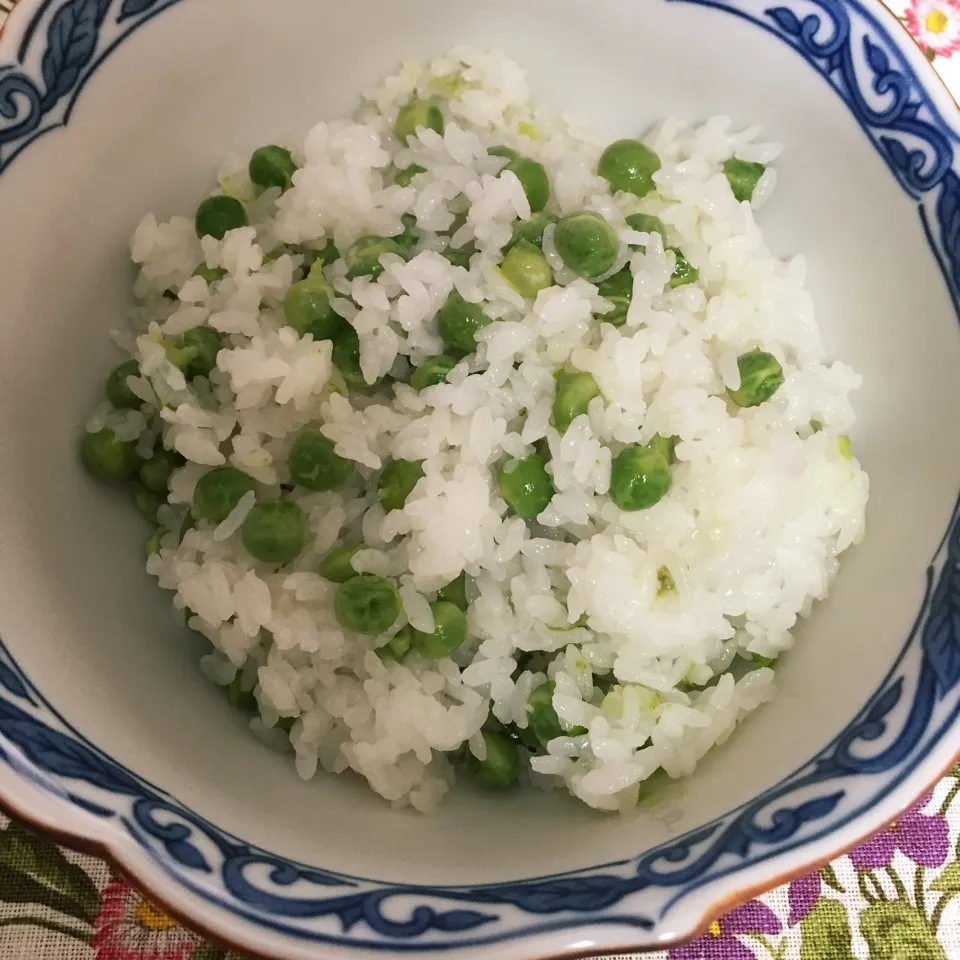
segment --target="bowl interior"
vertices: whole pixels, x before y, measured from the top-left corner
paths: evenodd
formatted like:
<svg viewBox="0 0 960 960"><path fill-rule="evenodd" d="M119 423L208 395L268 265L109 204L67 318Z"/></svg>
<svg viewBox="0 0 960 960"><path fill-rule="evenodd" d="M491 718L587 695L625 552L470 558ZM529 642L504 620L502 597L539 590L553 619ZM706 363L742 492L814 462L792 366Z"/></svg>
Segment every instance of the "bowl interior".
<svg viewBox="0 0 960 960"><path fill-rule="evenodd" d="M917 214L856 122L826 83L785 46L748 23L699 5L613 0L493 0L468 6L435 0L326 2L238 0L194 0L176 5L121 45L91 79L66 127L41 139L0 176L0 218L4 239L0 281L0 636L46 697L95 744L223 828L275 852L338 871L406 882L484 882L545 873L629 857L749 799L804 761L847 723L890 667L920 606L925 570L949 519L960 475L960 445L951 412L958 408L960 349L955 315ZM209 187L219 159L354 109L359 93L405 58L441 53L457 43L501 48L529 69L535 97L569 110L611 136L634 134L666 114L695 119L726 112L737 125L762 124L766 136L784 144L777 197L760 215L771 247L781 256L803 253L829 352L864 374L853 446L872 478L867 542L847 555L830 599L797 631L798 643L782 663L778 699L758 712L687 781L667 790L660 801L625 819L598 816L557 794L490 796L460 786L435 818L395 812L353 778L298 779L290 761L260 745L197 669L201 645L172 626L168 602L142 570L144 526L122 494L106 491L83 476L76 459L76 440L115 356L106 333L121 323L132 275L126 242L143 212L190 213Z"/></svg>

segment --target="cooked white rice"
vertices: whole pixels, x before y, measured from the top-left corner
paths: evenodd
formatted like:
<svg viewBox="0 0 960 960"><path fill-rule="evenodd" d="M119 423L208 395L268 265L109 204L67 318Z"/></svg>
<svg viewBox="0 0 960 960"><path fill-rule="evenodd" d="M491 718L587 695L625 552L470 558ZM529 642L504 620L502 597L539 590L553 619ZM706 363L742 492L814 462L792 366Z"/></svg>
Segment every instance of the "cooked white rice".
<svg viewBox="0 0 960 960"><path fill-rule="evenodd" d="M827 592L842 551L862 537L869 481L840 438L855 420L849 397L861 378L843 363L826 361L800 257L780 261L765 245L754 214L775 188L775 172L768 168L750 202L737 203L721 167L730 156L769 164L779 150L718 116L696 127L670 118L644 137L662 160L653 194L613 196L595 172L604 141L529 102L524 72L498 54L459 49L429 65L413 62L367 95L356 119L320 122L306 136L285 141L300 166L290 190L255 193L242 157L225 162L217 188L246 202L251 226L198 241L192 219L144 217L130 244L139 271L132 336L118 336L141 366L128 385L145 402L142 411L97 411L87 429L109 426L147 455L158 437L185 457L158 518L166 531L146 567L214 648L201 665L214 684L228 685L239 674L260 705L252 729L276 747L293 751L299 776L353 769L393 804L431 811L454 781L454 756L484 756L482 729L489 718L524 729L528 696L547 676L555 682L554 706L565 728L585 727L587 734L559 737L523 760L522 778L544 788L561 785L592 807L616 811L636 804L641 783L657 771L685 777L704 754L773 693L771 661L793 644L792 628ZM630 241L645 240L645 253L622 248L634 275L634 295L624 327L601 322L610 307L594 285L558 269L558 284L526 302L497 273L502 247L530 208L519 182L488 149L504 143L542 162L551 176L553 213L598 210ZM347 633L333 615L334 586L318 573L321 561L336 545L365 542L354 567L397 579L409 623L429 630L436 590L467 571L471 640L446 661L383 661L373 650L387 640ZM360 334L362 368L369 383L391 372L400 379L365 394L338 391L329 342L316 343L284 326L282 303L304 260L295 248L347 247L362 234L398 235L403 213L415 213L421 238L409 262L387 255L380 278L348 280L341 260L326 269L339 295L335 306ZM255 498L248 494L223 523L180 530L199 476L227 462L256 478L258 499L293 498L309 517L310 541L296 561L278 571L253 561L237 533ZM648 443L656 434L679 437L671 492L652 509L625 514L608 497L611 457L627 443ZM434 318L453 288L497 319L479 334L479 348L443 384L417 393L401 381L409 366L444 351ZM301 427L315 423L357 467L353 482L334 494L285 489L289 448ZM556 496L534 524L513 516L497 493L496 468L547 441ZM214 373L191 382L168 360L161 341L205 323L226 335ZM737 356L759 346L781 362L786 380L770 402L740 409L726 398L739 384ZM550 424L556 369L591 371L603 392L561 438ZM402 510L385 514L377 499L377 472L391 458L423 460L425 473ZM426 131L403 146L391 134L397 112L414 94L443 100L445 133ZM635 236L623 216L638 211L659 216L700 277L698 283L669 289L675 259L656 234ZM467 215L451 243L477 246L468 271L440 256L457 214ZM415 163L426 169L410 187L393 186L393 172ZM192 276L200 262L227 270L219 283ZM537 650L552 656L544 673L522 668ZM677 589L658 596L658 570L667 567ZM295 251L263 262L280 243Z"/></svg>

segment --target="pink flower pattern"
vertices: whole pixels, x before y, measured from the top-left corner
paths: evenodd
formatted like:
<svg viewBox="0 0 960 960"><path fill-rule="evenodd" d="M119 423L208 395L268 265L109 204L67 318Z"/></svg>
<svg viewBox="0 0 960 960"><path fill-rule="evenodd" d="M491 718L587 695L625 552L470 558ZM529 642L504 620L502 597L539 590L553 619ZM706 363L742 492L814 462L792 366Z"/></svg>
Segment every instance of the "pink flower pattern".
<svg viewBox="0 0 960 960"><path fill-rule="evenodd" d="M94 924L95 930L91 943L95 949L96 960L189 960L197 950L201 941L147 900L123 880L114 878L104 890L100 912Z"/></svg>
<svg viewBox="0 0 960 960"><path fill-rule="evenodd" d="M960 49L960 0L910 0L904 15L904 21L910 33L927 52L928 56L950 57Z"/></svg>

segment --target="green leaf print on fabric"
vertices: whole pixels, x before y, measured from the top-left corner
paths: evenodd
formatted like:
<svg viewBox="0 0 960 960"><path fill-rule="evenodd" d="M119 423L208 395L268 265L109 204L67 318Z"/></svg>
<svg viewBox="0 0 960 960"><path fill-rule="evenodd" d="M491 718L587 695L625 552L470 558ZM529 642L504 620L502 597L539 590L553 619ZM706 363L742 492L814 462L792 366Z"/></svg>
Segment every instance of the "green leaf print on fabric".
<svg viewBox="0 0 960 960"><path fill-rule="evenodd" d="M813 909L800 923L801 939L800 960L856 960L852 951L852 938L847 911L839 901L826 898L821 898Z"/></svg>
<svg viewBox="0 0 960 960"><path fill-rule="evenodd" d="M870 947L870 960L946 960L946 953L931 931L924 917L908 904L901 902L885 902L870 905L860 915L860 931Z"/></svg>
<svg viewBox="0 0 960 960"><path fill-rule="evenodd" d="M28 831L12 821L6 828L0 831L0 900L9 903L33 903L44 906L91 924L97 915L100 897L97 888L85 871L68 861L52 841Z"/></svg>
<svg viewBox="0 0 960 960"><path fill-rule="evenodd" d="M960 891L960 862L955 862L948 865L938 877L933 882L930 886L930 889L946 893L954 893Z"/></svg>
<svg viewBox="0 0 960 960"><path fill-rule="evenodd" d="M828 864L820 869L820 876L823 882L839 893L843 894L846 892L845 889L839 880L832 865Z"/></svg>

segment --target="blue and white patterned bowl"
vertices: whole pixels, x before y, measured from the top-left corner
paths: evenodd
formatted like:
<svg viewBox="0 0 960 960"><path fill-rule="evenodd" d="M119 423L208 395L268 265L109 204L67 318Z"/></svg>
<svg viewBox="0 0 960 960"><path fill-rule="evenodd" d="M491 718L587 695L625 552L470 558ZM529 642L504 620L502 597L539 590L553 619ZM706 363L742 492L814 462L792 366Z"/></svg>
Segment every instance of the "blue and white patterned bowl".
<svg viewBox="0 0 960 960"><path fill-rule="evenodd" d="M504 959L635 949L687 938L724 907L841 851L894 817L948 766L960 741L960 529L960 426L960 122L955 105L900 25L874 0L495 0L469 6L436 0L21 0L0 41L0 733L0 797L8 808L70 840L103 851L180 917L244 949L281 958L435 953ZM781 693L696 772L632 818L601 818L552 795L495 798L458 791L436 819L395 813L348 779L300 783L286 761L260 747L197 673L194 642L171 628L165 601L138 568L143 530L127 507L85 480L75 462L75 437L111 359L106 334L122 312L128 281L124 242L143 211L182 212L204 195L217 159L351 108L358 91L406 57L440 51L458 42L501 47L529 67L537 94L621 133L669 112L693 118L724 112L786 144L778 196L762 215L776 250L807 254L812 289L830 347L865 375L857 449L874 482L868 540L846 562L832 596L805 625L781 672Z"/></svg>

